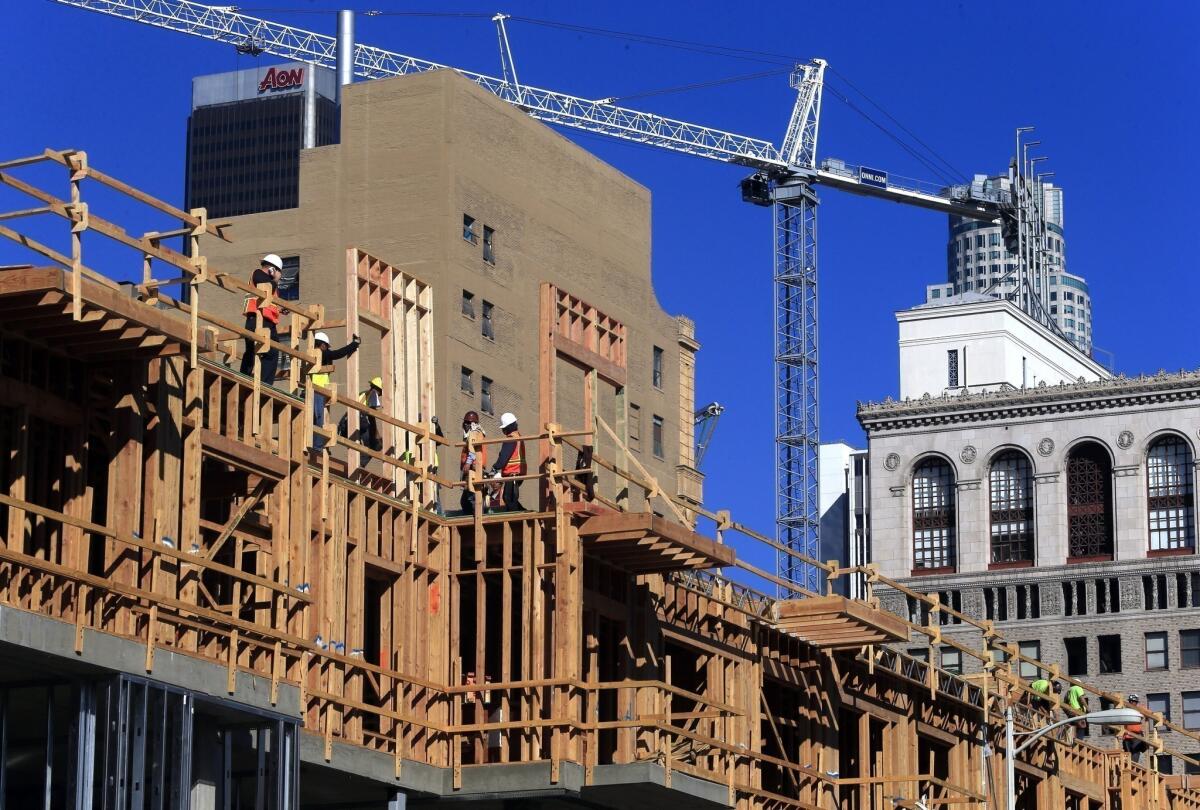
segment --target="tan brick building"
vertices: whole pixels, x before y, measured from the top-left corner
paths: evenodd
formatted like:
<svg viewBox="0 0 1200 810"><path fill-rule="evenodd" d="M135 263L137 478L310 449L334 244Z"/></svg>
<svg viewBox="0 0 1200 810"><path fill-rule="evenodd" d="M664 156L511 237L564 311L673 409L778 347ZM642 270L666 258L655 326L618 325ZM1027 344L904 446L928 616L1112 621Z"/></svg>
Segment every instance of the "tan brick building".
<svg viewBox="0 0 1200 810"><path fill-rule="evenodd" d="M636 457L668 492L699 500L701 479L693 466L694 339L691 320L669 316L658 304L651 281L650 191L547 127L448 70L352 85L344 91L340 143L302 152L299 208L232 218L233 244L205 246L211 262L222 270L251 269L265 252L300 258L300 301L325 304L329 320L342 319L346 310L347 250L360 250L432 286L433 412L453 439L464 411L479 410L489 438L499 437L498 416L508 410L518 415L524 433L539 431L541 287L545 282L624 325L624 380L598 376L595 413L620 434ZM559 354L555 360L555 420L567 429L583 428L585 371ZM365 345L360 355L359 386L375 375L380 358ZM397 408L397 414L412 421L429 416ZM341 362L334 381L346 385L346 364ZM350 336L330 329L335 344ZM602 435L598 447L613 456Z"/></svg>

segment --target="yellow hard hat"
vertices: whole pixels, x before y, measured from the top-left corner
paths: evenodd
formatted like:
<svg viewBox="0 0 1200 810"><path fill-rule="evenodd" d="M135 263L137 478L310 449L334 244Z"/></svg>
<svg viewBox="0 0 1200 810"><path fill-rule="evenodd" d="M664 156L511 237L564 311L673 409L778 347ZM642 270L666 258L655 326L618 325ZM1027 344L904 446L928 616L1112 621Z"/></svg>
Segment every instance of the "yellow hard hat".
<svg viewBox="0 0 1200 810"><path fill-rule="evenodd" d="M373 377L370 382L370 385L382 391L383 389L383 382L380 376Z"/></svg>

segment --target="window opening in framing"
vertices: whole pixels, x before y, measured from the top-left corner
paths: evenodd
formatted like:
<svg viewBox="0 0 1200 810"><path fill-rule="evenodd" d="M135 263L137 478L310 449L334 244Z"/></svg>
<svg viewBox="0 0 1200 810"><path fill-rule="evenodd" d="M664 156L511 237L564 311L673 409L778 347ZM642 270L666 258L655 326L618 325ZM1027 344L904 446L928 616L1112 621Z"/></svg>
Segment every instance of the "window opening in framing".
<svg viewBox="0 0 1200 810"><path fill-rule="evenodd" d="M930 458L921 462L914 471L912 503L913 515L914 569L934 569L953 568L955 563L955 484L953 471L948 463L939 458Z"/></svg>
<svg viewBox="0 0 1200 810"><path fill-rule="evenodd" d="M1034 540L1034 506L1032 465L1024 454L1009 450L998 455L992 463L989 474L991 549L991 563L1003 563L1033 562Z"/></svg>
<svg viewBox="0 0 1200 810"><path fill-rule="evenodd" d="M1154 441L1147 454L1147 497L1149 525L1149 547L1151 551L1190 549L1195 546L1193 475L1193 459L1190 447L1180 436L1168 435Z"/></svg>

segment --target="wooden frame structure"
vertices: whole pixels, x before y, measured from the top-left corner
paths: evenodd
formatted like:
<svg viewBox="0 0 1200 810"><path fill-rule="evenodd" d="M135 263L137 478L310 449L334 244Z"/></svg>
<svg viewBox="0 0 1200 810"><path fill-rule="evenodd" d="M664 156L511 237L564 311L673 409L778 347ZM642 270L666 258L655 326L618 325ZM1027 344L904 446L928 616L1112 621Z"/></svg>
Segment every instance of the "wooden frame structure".
<svg viewBox="0 0 1200 810"><path fill-rule="evenodd" d="M448 769L458 789L464 769L547 761L552 785L566 762L583 766L585 787L595 784L597 768L651 761L669 786L676 771L720 785L734 808L823 808L992 807L1003 786L1002 712L1018 705L1023 729L1044 721L1025 705L1026 685L1012 669L1026 659L988 623L982 650L942 637L936 614L951 609L867 568L801 559L826 573L825 593L779 602L747 582L780 583L735 552L752 546L795 554L719 511L675 503L643 469L630 474L627 459L591 458L624 487L672 506L666 518L594 494L585 483L594 469L566 469L563 450L594 446L596 430L619 433L590 411L593 423L570 433L548 418L536 435L544 464L530 475L546 493L540 511L448 519L423 508L417 489L486 485L474 474L465 482L440 478L431 462L439 446L460 449L411 419L431 378L418 370L401 409L375 413L395 438L382 453L313 425L311 403L223 365L223 343L248 337L289 357L288 376L297 386L320 359L300 342L323 325L323 309L280 301L295 326L285 345L202 312L198 295L259 293L203 261L162 247L164 239L226 237L199 212L181 212L88 167L81 153L51 153L0 164L0 184L42 200L42 209L0 213L0 221L48 213L68 220L71 256L2 225L0 231L56 265L0 271L0 603L73 625L73 653L86 657L95 633L111 634L145 645L145 671L155 674L155 653L163 649L225 666L230 694L248 676L299 688L303 730L321 740L328 760L336 743L365 747L391 756L397 778L408 761ZM1060 735L1031 748L1018 764L1024 807L1196 810L1200 793L1114 752ZM396 328L428 341L429 288L359 251L349 253L348 272L357 285L349 322L376 320L394 382L412 347ZM97 180L182 223L179 229L136 238L85 209L78 183ZM92 229L142 254L147 268L134 298L83 263L78 234ZM316 431L415 484L402 489L351 479L327 455L315 465L307 450ZM957 676L893 650L914 631L984 662L978 676ZM12 176L10 169L43 160L65 165L74 185L69 203ZM589 375L622 376L624 327L609 323L611 341L594 343ZM925 625L880 611L872 588L899 588L928 608ZM578 351L545 315L584 304L544 284L542 336L554 350ZM193 289L189 304L170 299L150 272L151 262L169 263ZM845 577L861 579L868 598L852 602L833 593ZM323 389L336 407L362 412L364 405L332 388ZM1174 752L1152 727L1147 739L1155 752ZM1182 740L1197 741L1195 734L1154 717ZM405 460L396 449L414 446L423 452ZM711 526L715 540L697 534L698 522Z"/></svg>

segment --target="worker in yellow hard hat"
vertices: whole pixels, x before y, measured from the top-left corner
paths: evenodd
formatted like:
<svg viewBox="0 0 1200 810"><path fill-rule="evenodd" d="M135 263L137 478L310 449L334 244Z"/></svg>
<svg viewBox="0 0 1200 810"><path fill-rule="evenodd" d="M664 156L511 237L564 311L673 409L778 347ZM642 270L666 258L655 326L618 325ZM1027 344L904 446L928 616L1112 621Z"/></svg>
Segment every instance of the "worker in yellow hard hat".
<svg viewBox="0 0 1200 810"><path fill-rule="evenodd" d="M376 418L365 411L360 413L358 442L377 452L382 450L382 439ZM382 408L383 382L379 375L371 379L369 387L358 395L358 402L373 410ZM365 454L361 454L360 466L366 466L370 457Z"/></svg>

